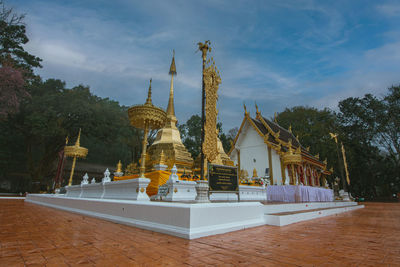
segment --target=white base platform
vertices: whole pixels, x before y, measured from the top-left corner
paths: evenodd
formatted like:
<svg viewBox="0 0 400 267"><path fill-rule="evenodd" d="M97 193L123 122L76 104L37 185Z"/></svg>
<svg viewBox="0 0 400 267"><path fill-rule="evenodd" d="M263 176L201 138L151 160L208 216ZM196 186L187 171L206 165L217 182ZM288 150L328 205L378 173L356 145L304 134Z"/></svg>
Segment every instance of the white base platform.
<svg viewBox="0 0 400 267"><path fill-rule="evenodd" d="M24 201L77 213L108 220L113 222L125 224L153 231L172 235L187 239L191 239L234 231L256 226L264 225L263 209L263 205L258 202L224 203L211 203L193 204L166 202L137 201L83 198L73 198L60 195L42 194L29 194Z"/></svg>
<svg viewBox="0 0 400 267"><path fill-rule="evenodd" d="M264 214L265 224L277 226L283 226L303 221L310 220L323 217L337 214L358 209L364 208L364 205L359 205L355 202L325 202L321 203L315 202L317 203L306 203L267 205L266 204L264 208L265 216ZM292 214L286 214L291 212L295 212Z"/></svg>
<svg viewBox="0 0 400 267"><path fill-rule="evenodd" d="M267 224L271 225L282 226L297 222L330 215L365 207L354 202L328 202L281 204L270 204L264 205L258 202L210 203L193 204L172 202L159 202L107 199L77 198L67 197L63 195L41 194L29 194L24 201L82 214L158 232L172 235L187 239L191 239L234 231ZM295 212L300 211L300 213L290 214L276 214L286 212ZM314 209L327 209L317 211Z"/></svg>

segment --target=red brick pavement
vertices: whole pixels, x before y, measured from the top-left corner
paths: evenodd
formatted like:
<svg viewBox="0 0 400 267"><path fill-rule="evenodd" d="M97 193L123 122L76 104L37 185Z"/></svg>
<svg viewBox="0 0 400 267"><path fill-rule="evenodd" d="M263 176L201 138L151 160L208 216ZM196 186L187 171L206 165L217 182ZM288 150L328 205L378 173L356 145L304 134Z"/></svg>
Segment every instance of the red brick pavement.
<svg viewBox="0 0 400 267"><path fill-rule="evenodd" d="M197 239L191 241L136 228L23 202L23 200L0 200L0 266L181 266L400 266L400 203L367 203L364 209L282 227L264 226L208 237Z"/></svg>

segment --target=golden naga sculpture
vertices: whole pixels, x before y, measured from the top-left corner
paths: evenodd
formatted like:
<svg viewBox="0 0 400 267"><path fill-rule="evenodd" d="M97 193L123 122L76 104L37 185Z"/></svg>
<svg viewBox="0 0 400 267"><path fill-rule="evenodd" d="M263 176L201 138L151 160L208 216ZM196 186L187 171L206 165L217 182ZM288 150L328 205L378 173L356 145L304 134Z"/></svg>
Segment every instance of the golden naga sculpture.
<svg viewBox="0 0 400 267"><path fill-rule="evenodd" d="M86 157L88 153L88 149L80 146L80 140L81 130L80 128L79 132L75 145L71 146L65 146L64 149L65 156L69 157L73 157L73 161L70 176L68 186L71 186L76 162L77 157L78 158L84 158ZM66 143L68 142L68 138L67 137Z"/></svg>
<svg viewBox="0 0 400 267"><path fill-rule="evenodd" d="M217 127L217 117L218 111L216 105L217 105L218 95L217 93L221 79L217 68L214 61L212 59L212 64L203 71L204 79L206 99L205 113L206 113L204 140L203 147L203 151L205 156L210 163L215 160L218 155L218 132L216 131Z"/></svg>
<svg viewBox="0 0 400 267"><path fill-rule="evenodd" d="M166 112L160 108L157 107L152 104L151 95L151 85L152 79L150 79L150 83L148 93L148 97L145 104L141 105L133 106L128 109L128 115L132 126L137 128L144 129L144 135L142 147L141 163L140 170L140 178L144 178L145 168L147 140L147 136L150 129L157 129L161 128L164 124L166 119Z"/></svg>

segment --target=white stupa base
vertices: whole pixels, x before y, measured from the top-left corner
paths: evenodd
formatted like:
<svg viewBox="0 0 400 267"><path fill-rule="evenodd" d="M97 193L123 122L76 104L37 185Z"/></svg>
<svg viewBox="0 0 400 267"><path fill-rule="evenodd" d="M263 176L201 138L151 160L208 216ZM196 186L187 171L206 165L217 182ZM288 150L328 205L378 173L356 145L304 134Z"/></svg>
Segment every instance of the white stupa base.
<svg viewBox="0 0 400 267"><path fill-rule="evenodd" d="M123 180L119 181L115 181L108 183L104 183L104 194L102 198L107 199L125 199L134 200L149 201L150 199L146 192L146 189L151 180L147 178L137 178L135 179Z"/></svg>
<svg viewBox="0 0 400 267"><path fill-rule="evenodd" d="M74 185L70 186L65 186L66 192L67 190L66 196L69 197L80 197L82 192L81 187L81 185Z"/></svg>
<svg viewBox="0 0 400 267"><path fill-rule="evenodd" d="M66 193L65 197L80 198L113 199L143 200L148 201L150 200L146 192L146 189L151 180L147 178L137 178L126 180L116 181L101 183L84 184L80 185L68 186L66 188L67 193Z"/></svg>
<svg viewBox="0 0 400 267"><path fill-rule="evenodd" d="M168 193L164 199L163 197L163 200L168 201L193 201L195 200L197 195L195 185L196 187L196 182L192 181L183 181L179 180L175 182L170 182L169 180L166 184L168 188Z"/></svg>

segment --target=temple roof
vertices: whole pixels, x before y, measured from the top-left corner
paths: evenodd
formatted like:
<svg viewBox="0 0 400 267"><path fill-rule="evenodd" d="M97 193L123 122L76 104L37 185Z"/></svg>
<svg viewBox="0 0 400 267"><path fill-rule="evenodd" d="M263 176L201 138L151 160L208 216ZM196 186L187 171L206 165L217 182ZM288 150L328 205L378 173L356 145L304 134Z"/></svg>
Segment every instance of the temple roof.
<svg viewBox="0 0 400 267"><path fill-rule="evenodd" d="M296 149L300 146L301 153L304 159L322 167L326 167L326 164L317 157L313 155L305 148L301 144L294 134L290 131L282 127L277 123L269 120L262 116L257 108L257 114L256 118L251 118L248 112L245 109L245 117L241 125L237 135L234 141L230 152L228 153L230 154L234 148L245 122L248 121L265 141L274 147L274 149L280 148L278 149L285 153L288 149L289 140L290 142L291 140L292 148Z"/></svg>

